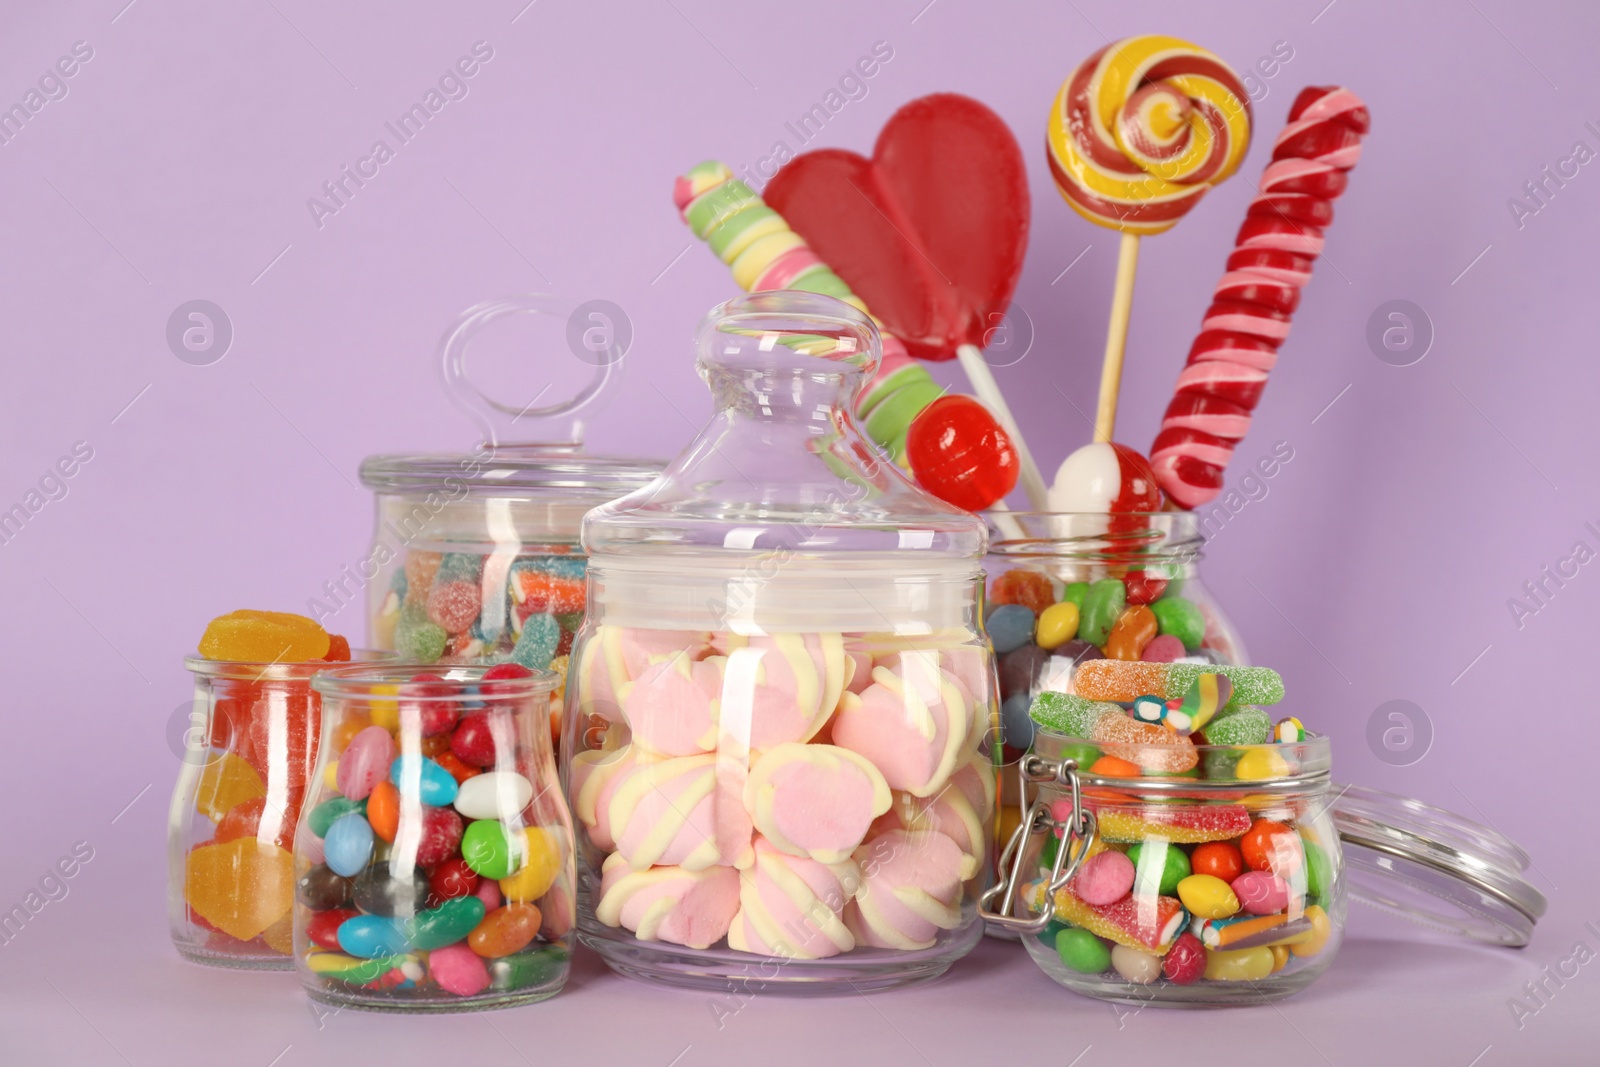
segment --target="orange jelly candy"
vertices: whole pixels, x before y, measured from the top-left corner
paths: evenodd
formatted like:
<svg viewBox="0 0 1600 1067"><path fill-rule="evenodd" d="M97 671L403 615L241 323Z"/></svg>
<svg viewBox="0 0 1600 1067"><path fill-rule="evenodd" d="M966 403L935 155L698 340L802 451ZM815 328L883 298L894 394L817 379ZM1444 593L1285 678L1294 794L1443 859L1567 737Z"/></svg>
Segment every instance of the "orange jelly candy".
<svg viewBox="0 0 1600 1067"><path fill-rule="evenodd" d="M231 810L248 801L266 796L266 790L261 778L248 762L233 753L227 753L205 766L197 791L196 802L198 810L214 821L219 821Z"/></svg>
<svg viewBox="0 0 1600 1067"><path fill-rule="evenodd" d="M191 908L213 926L240 941L253 940L290 913L293 902L293 862L291 853L271 843L261 843L252 838L242 838L231 841L198 846L189 853L186 862L185 895Z"/></svg>
<svg viewBox="0 0 1600 1067"><path fill-rule="evenodd" d="M218 823L213 839L217 844L245 838L258 840L264 822L273 835L272 839L281 848L291 850L299 813L298 802L281 812L276 809L264 818L267 807L267 798L263 796L243 802L226 813Z"/></svg>
<svg viewBox="0 0 1600 1067"><path fill-rule="evenodd" d="M329 652L331 641L326 631L312 619L294 614L243 609L218 617L209 623L200 642L199 651L209 660L262 663L271 662L303 662L323 659Z"/></svg>
<svg viewBox="0 0 1600 1067"><path fill-rule="evenodd" d="M990 582L989 599L990 605L1020 604L1028 607L1037 615L1056 602L1053 585L1047 576L1039 572L1020 569L1011 569L1000 574Z"/></svg>

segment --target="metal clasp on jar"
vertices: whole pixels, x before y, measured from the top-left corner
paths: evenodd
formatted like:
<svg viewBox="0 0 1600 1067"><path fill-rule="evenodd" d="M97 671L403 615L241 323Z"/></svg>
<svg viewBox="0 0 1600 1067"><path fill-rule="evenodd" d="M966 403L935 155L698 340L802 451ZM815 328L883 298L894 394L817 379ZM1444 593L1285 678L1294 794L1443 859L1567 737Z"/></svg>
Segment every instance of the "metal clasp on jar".
<svg viewBox="0 0 1600 1067"><path fill-rule="evenodd" d="M1083 806L1077 760L1054 760L1030 753L1019 762L1017 771L1024 798L1030 784L1050 783L1066 790L1071 796L1072 815L1065 823L1056 819L1044 797L1034 801L1005 847L998 862L998 882L979 898L979 912L984 921L1023 933L1039 933L1047 927L1053 914L1053 898L1074 876L1088 854L1097 833L1096 817ZM1014 915L1028 837L1034 834L1052 832L1060 827L1065 830L1045 887L1043 912L1030 917ZM1024 901L1023 912L1030 910Z"/></svg>

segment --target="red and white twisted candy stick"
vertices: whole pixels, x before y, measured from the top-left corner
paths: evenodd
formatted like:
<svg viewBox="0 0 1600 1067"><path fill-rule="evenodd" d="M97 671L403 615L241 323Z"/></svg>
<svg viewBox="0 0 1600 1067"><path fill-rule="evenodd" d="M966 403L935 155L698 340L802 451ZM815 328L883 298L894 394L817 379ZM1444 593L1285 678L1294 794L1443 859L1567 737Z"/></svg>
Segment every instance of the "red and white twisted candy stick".
<svg viewBox="0 0 1600 1067"><path fill-rule="evenodd" d="M1292 316L1333 217L1332 202L1347 188L1347 172L1356 164L1371 118L1357 95L1341 87L1308 87L1297 97L1227 263L1153 445L1149 456L1158 482L1174 502L1187 509L1206 503L1220 492L1224 467L1247 428L1281 344L1288 336Z"/></svg>

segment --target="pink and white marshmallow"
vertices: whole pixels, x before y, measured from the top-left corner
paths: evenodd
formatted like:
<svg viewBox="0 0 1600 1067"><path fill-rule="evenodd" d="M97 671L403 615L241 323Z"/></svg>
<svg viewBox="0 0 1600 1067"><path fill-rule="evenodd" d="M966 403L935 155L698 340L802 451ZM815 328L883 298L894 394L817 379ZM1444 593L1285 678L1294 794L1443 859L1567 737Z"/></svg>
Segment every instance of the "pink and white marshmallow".
<svg viewBox="0 0 1600 1067"><path fill-rule="evenodd" d="M634 742L650 752L666 756L686 756L714 751L717 746L720 701L725 661L721 656L695 661L683 652L649 663L637 678L622 689L622 710Z"/></svg>
<svg viewBox="0 0 1600 1067"><path fill-rule="evenodd" d="M832 727L833 743L863 756L880 770L892 788L927 797L942 787L954 771L969 741L978 741L967 696L953 675L941 670L939 651L904 651L873 669L873 684L859 695L846 693Z"/></svg>
<svg viewBox="0 0 1600 1067"><path fill-rule="evenodd" d="M859 872L852 860L832 865L782 853L761 837L756 838L754 865L741 873L740 908L729 929L728 944L732 949L789 959L821 959L854 949L855 939L842 921L842 910L859 883Z"/></svg>
<svg viewBox="0 0 1600 1067"><path fill-rule="evenodd" d="M957 927L961 919L963 853L956 843L940 832L893 830L874 838L858 849L854 857L862 873L862 884L845 911L845 923L860 944L909 951L931 948L940 932Z"/></svg>
<svg viewBox="0 0 1600 1067"><path fill-rule="evenodd" d="M826 864L844 863L865 837L873 821L889 809L892 799L888 784L875 766L857 753L830 745L789 743L765 751L750 769L744 792L744 803L758 832L777 850Z"/></svg>
<svg viewBox="0 0 1600 1067"><path fill-rule="evenodd" d="M641 940L669 942L703 950L725 937L739 908L740 876L733 868L715 866L692 872L676 866L657 867L642 871L633 870L620 855L612 855L603 863L600 896L595 912L597 920L608 926L627 928Z"/></svg>
<svg viewBox="0 0 1600 1067"><path fill-rule="evenodd" d="M714 753L639 763L620 775L610 790L607 827L615 841L616 852L636 871L659 865L672 865L695 872L714 865L745 867L752 861L752 822L741 800L741 777L719 774L717 757Z"/></svg>

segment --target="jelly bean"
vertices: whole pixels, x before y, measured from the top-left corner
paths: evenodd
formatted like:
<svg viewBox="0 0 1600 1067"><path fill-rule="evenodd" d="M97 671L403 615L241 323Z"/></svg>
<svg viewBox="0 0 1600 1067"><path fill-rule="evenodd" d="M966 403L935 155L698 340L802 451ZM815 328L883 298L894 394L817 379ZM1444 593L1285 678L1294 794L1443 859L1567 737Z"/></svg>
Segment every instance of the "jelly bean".
<svg viewBox="0 0 1600 1067"><path fill-rule="evenodd" d="M1284 880L1269 872L1261 871L1249 871L1238 876L1231 883L1231 887L1245 910L1255 915L1269 915L1286 910L1289 902L1289 887Z"/></svg>
<svg viewBox="0 0 1600 1067"><path fill-rule="evenodd" d="M365 958L373 958L407 952L411 948L401 922L391 917L371 914L351 917L338 927L338 939L340 948L349 955Z"/></svg>
<svg viewBox="0 0 1600 1067"><path fill-rule="evenodd" d="M336 780L337 791L351 800L364 800L379 781L383 780L394 757L394 740L388 731L378 726L371 726L361 731L350 743L339 759Z"/></svg>
<svg viewBox="0 0 1600 1067"><path fill-rule="evenodd" d="M489 711L464 716L451 735L451 751L466 764L481 768L493 766L497 760L498 748L495 735L498 734L509 749L515 735L508 715L502 711Z"/></svg>
<svg viewBox="0 0 1600 1067"><path fill-rule="evenodd" d="M1208 779L1226 780L1232 778L1238 761L1242 754L1239 750L1226 748L1213 748L1207 747L1202 754L1203 776Z"/></svg>
<svg viewBox="0 0 1600 1067"><path fill-rule="evenodd" d="M1245 869L1244 859L1238 846L1228 841L1217 841L1197 845L1189 858L1194 873L1208 875L1229 883L1238 878Z"/></svg>
<svg viewBox="0 0 1600 1067"><path fill-rule="evenodd" d="M1055 948L1063 964L1073 971L1085 974L1099 974L1110 968L1111 954L1104 941L1087 930L1079 928L1062 929L1056 936Z"/></svg>
<svg viewBox="0 0 1600 1067"><path fill-rule="evenodd" d="M411 958L405 954L370 960L359 959L340 952L311 953L304 959L308 970L320 977L334 979L353 985L366 985L401 966Z"/></svg>
<svg viewBox="0 0 1600 1067"><path fill-rule="evenodd" d="M430 893L428 900L429 907L437 907L446 900L472 895L479 885L480 877L468 867L463 859L456 857L441 862L429 874Z"/></svg>
<svg viewBox="0 0 1600 1067"><path fill-rule="evenodd" d="M400 687L400 694L407 699L400 703L401 713L408 718L415 716L422 737L432 737L447 733L454 725L458 716L456 704L452 698L456 690L438 674L422 672Z"/></svg>
<svg viewBox="0 0 1600 1067"><path fill-rule="evenodd" d="M349 710L333 730L329 738L329 751L336 755L341 753L347 748L349 743L359 732L372 724L369 716L363 712Z"/></svg>
<svg viewBox="0 0 1600 1067"><path fill-rule="evenodd" d="M402 607L394 632L394 646L403 659L424 663L436 662L444 652L450 636L445 629L429 619L425 607L420 604L408 603Z"/></svg>
<svg viewBox="0 0 1600 1067"><path fill-rule="evenodd" d="M389 767L389 781L410 796L414 789L423 804L436 807L446 806L454 803L458 790L458 784L448 771L431 759L408 753L396 758Z"/></svg>
<svg viewBox="0 0 1600 1067"><path fill-rule="evenodd" d="M1153 838L1130 846L1126 856L1137 868L1135 891L1142 896L1154 895L1171 896L1175 894L1179 882L1190 876L1192 872L1190 859L1180 847L1158 838Z"/></svg>
<svg viewBox="0 0 1600 1067"><path fill-rule="evenodd" d="M1079 581L1066 584L1062 593L1061 602L1069 602L1082 609L1090 587L1088 582Z"/></svg>
<svg viewBox="0 0 1600 1067"><path fill-rule="evenodd" d="M1018 694L1029 695L1042 675L1051 657L1048 651L1036 644L1026 644L1000 657L999 670L1000 691L1002 699Z"/></svg>
<svg viewBox="0 0 1600 1067"><path fill-rule="evenodd" d="M997 655L1003 655L1021 647L1032 639L1035 627L1035 615L1031 609L1022 604L1003 604L991 609L986 620L986 627L994 650Z"/></svg>
<svg viewBox="0 0 1600 1067"><path fill-rule="evenodd" d="M1272 973L1274 958L1270 949L1265 946L1231 951L1207 951L1204 972L1205 979L1216 981L1255 981L1265 978Z"/></svg>
<svg viewBox="0 0 1600 1067"><path fill-rule="evenodd" d="M1240 706L1232 710L1223 709L1208 723L1204 732L1207 742L1212 745L1257 745L1265 743L1270 735L1271 721L1266 711L1256 706Z"/></svg>
<svg viewBox="0 0 1600 1067"><path fill-rule="evenodd" d="M1150 984L1160 978L1162 973L1162 958L1118 943L1111 948L1111 962L1118 975L1127 981L1137 984Z"/></svg>
<svg viewBox="0 0 1600 1067"><path fill-rule="evenodd" d="M319 911L339 908L351 899L352 887L351 879L337 874L324 864L316 864L309 868L296 882L295 897L302 904Z"/></svg>
<svg viewBox="0 0 1600 1067"><path fill-rule="evenodd" d="M483 773L479 768L471 766L461 760L452 750L448 749L432 757L439 765L449 772L459 785L464 783L467 779Z"/></svg>
<svg viewBox="0 0 1600 1067"><path fill-rule="evenodd" d="M354 903L365 914L382 916L411 915L425 909L429 886L426 873L419 869L413 869L409 877L403 879L393 874L389 862L381 860L371 865L355 879L353 891Z"/></svg>
<svg viewBox="0 0 1600 1067"><path fill-rule="evenodd" d="M1076 637L1079 628L1080 610L1077 604L1070 601L1064 601L1045 608L1038 616L1035 639L1039 647L1054 650Z"/></svg>
<svg viewBox="0 0 1600 1067"><path fill-rule="evenodd" d="M561 947L548 946L499 958L490 962L491 987L497 991L511 991L531 988L552 982L559 978L562 965L566 962L567 954Z"/></svg>
<svg viewBox="0 0 1600 1067"><path fill-rule="evenodd" d="M482 921L485 914L484 904L475 897L467 896L449 900L437 907L417 914L409 922L406 929L409 940L415 948L430 951L462 940L474 931Z"/></svg>
<svg viewBox="0 0 1600 1067"><path fill-rule="evenodd" d="M1243 753L1235 766L1234 775L1237 780L1246 781L1268 780L1288 776L1291 772L1290 764L1280 754L1269 748L1253 747Z"/></svg>
<svg viewBox="0 0 1600 1067"><path fill-rule="evenodd" d="M1096 646L1104 646L1114 625L1125 607L1125 588L1120 580L1108 578L1095 582L1089 587L1080 610L1079 637Z"/></svg>
<svg viewBox="0 0 1600 1067"><path fill-rule="evenodd" d="M1041 866L1052 869L1059 852L1061 839L1055 832L1047 835L1041 848L1040 861ZM1085 860L1108 850L1102 839L1096 834L1088 847ZM1015 808L1003 808L1003 813L1018 812L1018 820L1020 823L1020 810ZM1072 854L1083 851L1085 847L1080 843L1074 847ZM1009 840L1009 834L1002 834L1002 839ZM1015 830L1015 825L1006 829ZM1049 938L1047 943L1054 943Z"/></svg>
<svg viewBox="0 0 1600 1067"><path fill-rule="evenodd" d="M374 834L386 842L393 843L398 829L400 800L397 788L390 781L382 781L377 784L365 802L365 814Z"/></svg>
<svg viewBox="0 0 1600 1067"><path fill-rule="evenodd" d="M1319 846L1301 834L1301 842L1306 864L1306 891L1312 898L1321 898L1331 886L1332 876L1332 866L1326 852Z"/></svg>
<svg viewBox="0 0 1600 1067"><path fill-rule="evenodd" d="M1206 971L1206 951L1198 938L1186 931L1179 935L1163 959L1162 970L1167 979L1177 985L1188 985L1198 980Z"/></svg>
<svg viewBox="0 0 1600 1067"><path fill-rule="evenodd" d="M468 819L508 819L527 807L533 796L533 787L528 778L521 774L509 771L496 771L475 776L462 785L454 801L455 809Z"/></svg>
<svg viewBox="0 0 1600 1067"><path fill-rule="evenodd" d="M450 738L447 733L430 736L426 736L419 739L418 750L425 757L437 760L437 757L450 751Z"/></svg>
<svg viewBox="0 0 1600 1067"><path fill-rule="evenodd" d="M1240 839L1239 847L1247 867L1256 870L1268 870L1284 876L1299 867L1302 855L1299 837L1283 823L1265 819L1257 819Z"/></svg>
<svg viewBox="0 0 1600 1067"><path fill-rule="evenodd" d="M1145 570L1129 572L1123 579L1127 603L1137 605L1146 605L1158 600L1166 590L1168 583L1167 577Z"/></svg>
<svg viewBox="0 0 1600 1067"><path fill-rule="evenodd" d="M325 863L336 874L348 877L355 875L363 869L371 858L374 846L374 835L371 827L363 815L351 811L335 820L325 836L324 847Z"/></svg>
<svg viewBox="0 0 1600 1067"><path fill-rule="evenodd" d="M1047 575L1037 571L1015 568L1001 573L991 581L989 589L989 601L990 605L1019 604L1029 608L1035 614L1041 613L1055 602L1054 587Z"/></svg>
<svg viewBox="0 0 1600 1067"><path fill-rule="evenodd" d="M345 797L334 797L312 808L307 817L307 826L318 839L325 837L328 829L337 818L351 812L364 812L365 802L351 800Z"/></svg>
<svg viewBox="0 0 1600 1067"><path fill-rule="evenodd" d="M1084 902L1093 905L1110 905L1120 900L1132 890L1135 877L1135 866L1129 857L1119 852L1109 850L1086 859L1073 879L1073 889Z"/></svg>
<svg viewBox="0 0 1600 1067"><path fill-rule="evenodd" d="M1057 659L1065 659L1076 664L1105 658L1100 649L1079 638L1071 639L1054 651Z"/></svg>
<svg viewBox="0 0 1600 1067"><path fill-rule="evenodd" d="M1228 883L1211 875L1195 874L1181 880L1177 887L1177 895L1189 912L1199 918L1222 919L1236 914L1240 908L1240 902Z"/></svg>
<svg viewBox="0 0 1600 1067"><path fill-rule="evenodd" d="M496 880L481 878L476 889L473 894L485 904L486 910L491 911L501 906L504 901L504 897Z"/></svg>
<svg viewBox="0 0 1600 1067"><path fill-rule="evenodd" d="M535 615L527 619L511 655L514 663L535 670L546 669L556 653L562 634L559 624L550 615Z"/></svg>
<svg viewBox="0 0 1600 1067"><path fill-rule="evenodd" d="M1332 929L1330 920L1324 909L1317 905L1310 905L1305 909L1304 917L1312 923L1312 936L1306 940L1289 946L1292 953L1298 957L1309 957L1320 953L1326 946L1331 937Z"/></svg>
<svg viewBox="0 0 1600 1067"><path fill-rule="evenodd" d="M1160 634L1172 636L1180 640L1189 652L1199 648L1204 640L1205 620L1199 608L1193 602L1179 596L1168 596L1149 605L1157 620Z"/></svg>
<svg viewBox="0 0 1600 1067"><path fill-rule="evenodd" d="M1035 724L1029 713L1031 703L1026 692L1018 692L1005 699L1001 706L1001 737L1005 745L1017 749L1028 749L1032 744L1035 733Z"/></svg>
<svg viewBox="0 0 1600 1067"><path fill-rule="evenodd" d="M468 824L461 840L462 857L473 871L485 878L496 880L508 877L520 868L524 857L516 853L526 842L519 833L514 839L509 830L498 821L480 820Z"/></svg>
<svg viewBox="0 0 1600 1067"><path fill-rule="evenodd" d="M373 685L371 689L372 698L367 706L372 725L378 726L393 734L399 731L399 704L397 699L390 699L399 693L400 686L388 683Z"/></svg>
<svg viewBox="0 0 1600 1067"><path fill-rule="evenodd" d="M487 958L505 957L521 950L536 938L542 919L540 909L533 904L523 903L509 903L485 916L468 937L468 945L477 955Z"/></svg>
<svg viewBox="0 0 1600 1067"><path fill-rule="evenodd" d="M1158 634L1145 647L1140 659L1146 662L1167 663L1174 662L1186 655L1186 649L1180 640L1172 635Z"/></svg>
<svg viewBox="0 0 1600 1067"><path fill-rule="evenodd" d="M511 876L499 878L499 887L507 900L523 903L536 900L546 893L561 871L565 857L558 832L540 827L527 827L522 831L521 866Z"/></svg>
<svg viewBox="0 0 1600 1067"><path fill-rule="evenodd" d="M418 866L430 868L454 856L461 843L464 827L461 817L451 808L425 807L422 812L422 823L414 861Z"/></svg>
<svg viewBox="0 0 1600 1067"><path fill-rule="evenodd" d="M489 987L490 977L484 961L465 944L458 943L433 951L428 958L429 971L433 980L441 989L459 996L473 996Z"/></svg>
<svg viewBox="0 0 1600 1067"><path fill-rule="evenodd" d="M1290 945L1278 945L1268 946L1274 958L1272 973L1277 973L1286 967L1290 958Z"/></svg>
<svg viewBox="0 0 1600 1067"><path fill-rule="evenodd" d="M1100 754L1099 749L1093 745L1081 743L1069 743L1061 747L1058 759L1075 761L1079 767L1091 767L1097 760Z"/></svg>
<svg viewBox="0 0 1600 1067"><path fill-rule="evenodd" d="M1142 776L1142 770L1138 764L1115 756L1101 755L1089 767L1090 773L1100 777L1117 778L1138 778Z"/></svg>
<svg viewBox="0 0 1600 1067"><path fill-rule="evenodd" d="M337 930L344 921L360 914L352 909L334 909L312 913L306 923L305 930L307 938L315 945L333 951L339 951L341 947L337 938Z"/></svg>

